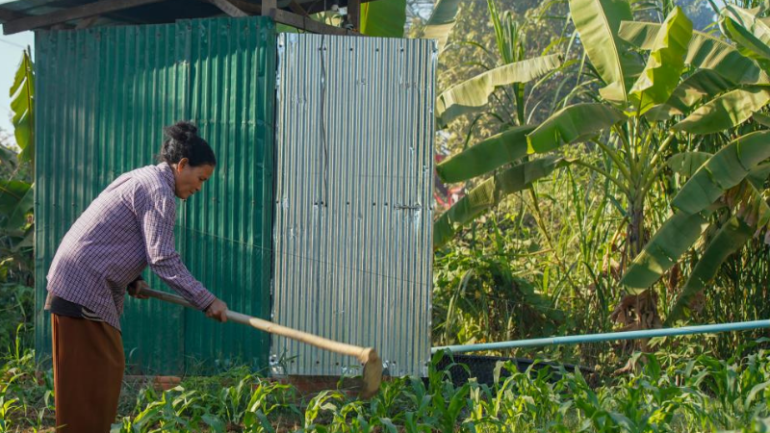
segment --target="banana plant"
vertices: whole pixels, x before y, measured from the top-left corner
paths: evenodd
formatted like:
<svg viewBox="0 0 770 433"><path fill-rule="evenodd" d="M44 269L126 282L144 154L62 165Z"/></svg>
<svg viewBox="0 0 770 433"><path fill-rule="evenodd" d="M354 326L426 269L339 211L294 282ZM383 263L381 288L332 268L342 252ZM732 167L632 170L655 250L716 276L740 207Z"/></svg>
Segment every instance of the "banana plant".
<svg viewBox="0 0 770 433"><path fill-rule="evenodd" d="M456 22L456 18L460 3L460 0L437 0L435 5L429 18L422 29L421 33L421 37L428 39L435 39L437 42L437 47L439 52L443 51L446 47L448 39Z"/></svg>
<svg viewBox="0 0 770 433"><path fill-rule="evenodd" d="M758 10L744 10L729 4L722 9L720 25L734 43L695 30L681 9L674 7L662 23L634 22L630 4L624 0L570 0L571 14L595 77L601 82L600 97L595 103L571 105L557 112L539 125L521 125L475 145L436 167L441 178L455 183L513 163L512 167L486 181L438 219L434 233L434 248L448 241L463 225L499 202L504 195L519 189L520 183L502 182L516 171L526 171L527 166L515 163L525 156L546 155L565 145L586 141L594 144L611 163L600 167L581 160L570 161L607 178L625 199L626 241L623 264L631 262L621 282L634 295L648 289L689 250L700 241L706 246L668 319L675 320L686 313L688 300L706 286L726 257L767 226L770 218L763 185L769 169L762 162L770 156L762 147L769 137L764 132L742 135L770 121L761 111L770 103L770 29ZM647 243L645 236L645 202L657 180L671 183L670 172L687 168L689 180L673 200L674 213ZM707 141L718 148L716 154L691 153ZM559 167L543 157L539 173L550 173L541 167ZM535 182L537 176L519 177L523 182Z"/></svg>
<svg viewBox="0 0 770 433"><path fill-rule="evenodd" d="M719 41L723 48L722 55L731 57L741 63L739 70L719 72L714 67L710 73L693 74L687 88L675 93L666 103L656 108L660 118L681 118L672 129L698 136L736 130L749 119L754 119L754 126L762 130L739 136L712 155L702 152L677 155L669 160L670 166L676 173L689 178L672 201L673 213L656 233L631 265L621 281L631 291L636 293L649 289L690 250L698 243L702 244L691 272L666 320L668 325L687 317L691 300L713 280L721 265L730 255L740 250L749 240L767 230L770 225L770 210L765 182L770 174L770 149L767 145L770 135L766 128L766 116L759 112L770 102L767 90L767 75L770 70L770 28L760 16L764 8L748 10L727 4L720 12L720 26L735 45ZM627 33L641 45L647 45L640 25ZM701 41L717 44L709 38L701 37ZM752 127L744 125L737 132ZM711 92L718 94L708 99Z"/></svg>
<svg viewBox="0 0 770 433"><path fill-rule="evenodd" d="M525 162L527 155L526 135L535 129L527 124L525 86L537 80L530 88L530 92L551 75L563 69L564 65L560 55L546 55L529 59L525 57L525 43L522 28L508 11L499 13L493 0L488 0L488 8L495 31L496 52L480 46L490 58L496 59L496 63L483 65L485 71L465 81L452 86L439 94L436 103L436 118L439 125L444 126L461 116L488 109L490 97L500 101L513 113L492 114L504 123L504 132L469 147L460 157L451 158L436 168L442 182L460 182L492 172L493 176L472 190L440 218L434 226L434 247L438 247L449 241L460 227L476 218L499 203L506 195L530 188L533 182L570 162L556 157ZM493 175L495 171L507 164L513 164L506 171Z"/></svg>
<svg viewBox="0 0 770 433"><path fill-rule="evenodd" d="M34 123L33 119L34 107L34 78L33 67L29 48L24 53L20 64L15 75L14 81L10 89L11 107L13 114L12 121L16 143L22 151L19 156L22 161L29 161L34 163Z"/></svg>
<svg viewBox="0 0 770 433"><path fill-rule="evenodd" d="M512 126L525 124L525 84L552 74L562 66L561 55L547 55L529 59L525 58L525 40L522 28L514 19L513 15L508 11L501 13L497 10L494 0L487 0L488 8L495 31L496 53L475 43L476 48L483 49L489 58L497 58L497 64L481 64L485 71L476 76L448 88L439 95L436 102L436 114L439 126L444 127L460 116L486 109L489 98L493 96L509 102L515 108L516 116L510 122ZM508 113L501 113L501 117L506 117Z"/></svg>
<svg viewBox="0 0 770 433"><path fill-rule="evenodd" d="M462 181L513 162L515 170L521 157L533 158L558 151L560 146L584 142L594 143L613 164L602 168L577 159L571 162L588 168L609 179L625 197L626 204L628 253L632 258L642 247L645 199L666 162L662 155L676 138L664 128L645 119L646 114L667 101L676 89L686 68L685 60L692 35L692 25L680 9L675 8L647 41L651 48L645 62L630 42L620 37L621 23L633 20L631 5L626 0L570 0L570 11L592 70L602 85L599 91L601 98L595 102L570 105L556 112L539 125L519 125L474 146L440 164L436 169L442 180L453 182ZM434 230L434 247L440 246L453 236L461 225L471 220L481 206L489 209L491 201L487 200L480 206L459 202L439 219ZM451 118L453 105L442 111L448 98L441 94L438 105L438 116ZM530 72L535 74L545 58L528 59ZM467 198L470 203L474 197L473 190ZM489 181L479 187L489 189ZM460 108L467 111L469 103ZM476 94L485 94L482 88Z"/></svg>
<svg viewBox="0 0 770 433"><path fill-rule="evenodd" d="M25 51L10 89L11 105L13 113L12 122L14 126L16 142L21 151L18 155L14 150L0 145L0 165L7 178L0 180L0 253L4 259L0 264L0 270L5 269L23 270L30 278L33 262L32 253L34 229L30 220L34 205L34 184L29 181L29 168L34 162L34 73L29 51ZM21 280L28 284L26 277Z"/></svg>

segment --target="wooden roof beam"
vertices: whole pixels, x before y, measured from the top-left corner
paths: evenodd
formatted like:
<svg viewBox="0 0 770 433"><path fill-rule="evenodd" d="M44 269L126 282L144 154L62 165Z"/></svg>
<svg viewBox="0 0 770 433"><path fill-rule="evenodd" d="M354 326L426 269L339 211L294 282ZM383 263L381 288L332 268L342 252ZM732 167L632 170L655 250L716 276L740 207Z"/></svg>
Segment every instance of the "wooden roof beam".
<svg viewBox="0 0 770 433"><path fill-rule="evenodd" d="M0 20L5 21L10 21L22 18L26 16L15 11L10 10L2 8L0 8Z"/></svg>
<svg viewBox="0 0 770 433"><path fill-rule="evenodd" d="M277 22L284 24L313 33L337 35L361 35L354 31L343 28L331 26L314 20L312 18L303 16L290 12L279 9L272 9L269 15ZM264 2L270 0L263 0L263 9L264 7Z"/></svg>
<svg viewBox="0 0 770 433"><path fill-rule="evenodd" d="M206 0L210 3L214 5L226 14L231 17L245 17L250 15L247 11L242 8L242 6L231 0Z"/></svg>
<svg viewBox="0 0 770 433"><path fill-rule="evenodd" d="M6 35L18 33L23 31L46 27L71 21L92 17L148 4L158 3L164 0L102 0L79 6L65 9L55 12L38 16L29 16L10 20L3 24L3 33Z"/></svg>

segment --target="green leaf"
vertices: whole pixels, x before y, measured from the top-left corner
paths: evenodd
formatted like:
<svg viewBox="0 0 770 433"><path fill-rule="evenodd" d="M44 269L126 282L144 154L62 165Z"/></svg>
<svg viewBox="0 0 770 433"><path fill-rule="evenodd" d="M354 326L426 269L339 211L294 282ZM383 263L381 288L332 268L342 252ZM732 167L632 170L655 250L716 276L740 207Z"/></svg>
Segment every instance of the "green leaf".
<svg viewBox="0 0 770 433"><path fill-rule="evenodd" d="M32 186L29 183L16 180L0 180L0 214L5 215L9 215L22 199Z"/></svg>
<svg viewBox="0 0 770 433"><path fill-rule="evenodd" d="M620 282L637 294L648 288L653 284L678 261L681 256L693 245L709 225L707 218L711 212L688 214L684 212L677 212L668 219L659 229L630 266Z"/></svg>
<svg viewBox="0 0 770 433"><path fill-rule="evenodd" d="M669 326L682 317L693 298L706 287L715 276L723 262L732 254L740 249L752 236L754 230L744 222L733 216L719 230L709 243L700 259L693 269L674 306L666 319L666 325Z"/></svg>
<svg viewBox="0 0 770 433"><path fill-rule="evenodd" d="M698 103L706 97L711 98L719 94L736 88L736 84L729 81L713 70L705 69L700 69L679 84L665 103L655 107L648 111L646 115L648 119L655 121L664 121L669 119L675 115L682 115L690 111L693 106Z"/></svg>
<svg viewBox="0 0 770 433"><path fill-rule="evenodd" d="M406 21L406 0L379 0L365 3L360 4L361 16L360 29L361 33L369 36L403 38L404 34L404 30Z"/></svg>
<svg viewBox="0 0 770 433"><path fill-rule="evenodd" d="M0 145L0 166L4 166L7 167L7 171L10 172L14 170L17 165L18 157L17 153L13 150L5 146Z"/></svg>
<svg viewBox="0 0 770 433"><path fill-rule="evenodd" d="M663 26L659 23L628 21L622 21L618 31L618 36L622 39L636 47L648 51L653 49L658 34Z"/></svg>
<svg viewBox="0 0 770 433"><path fill-rule="evenodd" d="M764 163L759 165L750 171L746 178L746 180L754 186L754 188L760 191L765 191L765 183L770 176L770 163Z"/></svg>
<svg viewBox="0 0 770 433"><path fill-rule="evenodd" d="M12 123L14 127L15 138L17 145L23 150L19 155L20 160L25 161L34 161L34 125L32 116L34 112L34 83L33 66L29 54L25 51L9 92L11 97Z"/></svg>
<svg viewBox="0 0 770 433"><path fill-rule="evenodd" d="M224 433L226 428L225 422L216 416L211 414L206 413L200 418L210 427L217 433Z"/></svg>
<svg viewBox="0 0 770 433"><path fill-rule="evenodd" d="M550 55L512 63L490 70L451 87L438 96L436 103L436 111L442 125L446 125L452 120L463 114L478 111L486 105L489 97L497 87L517 83L526 83L544 75L561 65L560 55Z"/></svg>
<svg viewBox="0 0 770 433"><path fill-rule="evenodd" d="M625 103L627 99L627 91L632 81L631 77L641 69L641 65L634 53L629 50L625 42L617 36L621 21L629 21L633 19L631 7L626 0L569 0L572 19L578 31L583 46L593 66L607 86L599 91L606 100L615 103Z"/></svg>
<svg viewBox="0 0 770 433"><path fill-rule="evenodd" d="M32 185L19 202L17 206L13 209L5 223L5 227L12 230L18 229L26 226L27 216L28 215L33 212L34 204L34 185Z"/></svg>
<svg viewBox="0 0 770 433"><path fill-rule="evenodd" d="M739 51L745 56L753 59L759 63L766 71L770 68L770 27L749 11L733 5L727 5L722 11L722 15L720 21L721 28L726 35L737 44Z"/></svg>
<svg viewBox="0 0 770 433"><path fill-rule="evenodd" d="M0 180L0 216L4 216L3 227L12 230L18 229L24 226L26 221L26 216L33 210L34 202L34 190L33 185L22 181L10 180Z"/></svg>
<svg viewBox="0 0 770 433"><path fill-rule="evenodd" d="M713 70L729 81L741 84L770 84L770 78L755 62L741 54L735 47L724 41L702 32L693 31L693 36L689 44L685 63L694 67ZM619 37L644 50L651 50L656 36L662 24L642 22L622 22Z"/></svg>
<svg viewBox="0 0 770 433"><path fill-rule="evenodd" d="M573 143L595 135L617 123L626 119L625 115L611 106L599 103L587 103L569 106L555 113L540 125L527 137L529 153L543 153L557 148L563 144Z"/></svg>
<svg viewBox="0 0 770 433"><path fill-rule="evenodd" d="M438 48L439 52L443 50L449 35L455 24L456 20L456 16L459 8L460 0L438 0L423 30L423 38L437 40Z"/></svg>
<svg viewBox="0 0 770 433"><path fill-rule="evenodd" d="M12 252L18 252L25 248L30 248L30 249L34 248L34 227L30 226L26 231L23 236L11 249Z"/></svg>
<svg viewBox="0 0 770 433"><path fill-rule="evenodd" d="M527 155L527 142L526 135L534 130L534 126L520 126L496 135L475 145L437 165L436 170L442 181L449 183L463 181L491 171L506 164L517 160Z"/></svg>
<svg viewBox="0 0 770 433"><path fill-rule="evenodd" d="M760 113L755 113L752 115L752 119L759 124L766 127L770 128L770 116Z"/></svg>
<svg viewBox="0 0 770 433"><path fill-rule="evenodd" d="M717 200L726 190L739 184L754 169L762 162L770 156L770 131L759 131L742 136L725 146L705 163L688 181L674 198L671 205L685 213L693 214L703 211Z"/></svg>
<svg viewBox="0 0 770 433"><path fill-rule="evenodd" d="M535 181L549 175L554 169L568 163L566 160L554 156L550 156L517 165L485 181L470 192L442 215L434 225L434 235L433 242L434 248L440 247L449 241L463 225L467 224L498 204L507 195L527 188Z"/></svg>
<svg viewBox="0 0 770 433"><path fill-rule="evenodd" d="M685 152L677 153L667 160L667 165L675 172L686 177L690 177L706 162L714 155L710 153L693 151L695 152Z"/></svg>
<svg viewBox="0 0 770 433"><path fill-rule="evenodd" d="M703 105L673 127L677 131L682 131L694 134L707 134L719 132L736 126L750 118L753 113L760 110L770 102L770 90L759 87L737 89L721 95Z"/></svg>
<svg viewBox="0 0 770 433"><path fill-rule="evenodd" d="M684 60L692 34L692 24L678 6L673 9L664 22L656 37L646 67L631 89L631 94L634 101L639 101L639 115L644 114L654 105L666 102L676 88L685 65Z"/></svg>
<svg viewBox="0 0 770 433"><path fill-rule="evenodd" d="M764 382L753 386L751 390L745 400L744 407L749 408L753 402L758 394L764 394L765 389L770 388L770 381L766 381ZM770 428L770 419L765 419L764 421ZM760 402L764 403L764 399L761 399ZM756 431L760 429L754 430Z"/></svg>

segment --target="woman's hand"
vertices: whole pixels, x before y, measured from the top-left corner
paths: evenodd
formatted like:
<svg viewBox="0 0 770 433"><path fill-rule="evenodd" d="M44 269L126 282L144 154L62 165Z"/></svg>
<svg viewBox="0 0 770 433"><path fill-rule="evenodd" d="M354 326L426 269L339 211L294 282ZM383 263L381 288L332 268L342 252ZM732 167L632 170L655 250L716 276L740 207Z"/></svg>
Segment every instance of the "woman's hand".
<svg viewBox="0 0 770 433"><path fill-rule="evenodd" d="M227 316L226 314L228 310L227 305L218 298L204 311L207 317L218 321L223 323L227 321Z"/></svg>
<svg viewBox="0 0 770 433"><path fill-rule="evenodd" d="M135 298L140 299L146 299L150 297L147 295L142 293L142 289L148 288L148 284L143 280L137 280L131 283L130 283L128 287L128 291L129 295Z"/></svg>

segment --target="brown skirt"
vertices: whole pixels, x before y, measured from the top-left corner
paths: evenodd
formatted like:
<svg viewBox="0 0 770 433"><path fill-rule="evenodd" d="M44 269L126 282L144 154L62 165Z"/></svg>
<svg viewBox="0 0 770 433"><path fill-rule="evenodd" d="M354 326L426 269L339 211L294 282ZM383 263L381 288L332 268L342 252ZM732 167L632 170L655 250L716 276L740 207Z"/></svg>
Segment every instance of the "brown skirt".
<svg viewBox="0 0 770 433"><path fill-rule="evenodd" d="M51 314L52 318L54 383L57 432L78 433L108 433L117 413L118 402L125 364L121 333L106 323Z"/></svg>

